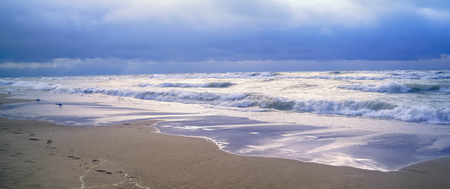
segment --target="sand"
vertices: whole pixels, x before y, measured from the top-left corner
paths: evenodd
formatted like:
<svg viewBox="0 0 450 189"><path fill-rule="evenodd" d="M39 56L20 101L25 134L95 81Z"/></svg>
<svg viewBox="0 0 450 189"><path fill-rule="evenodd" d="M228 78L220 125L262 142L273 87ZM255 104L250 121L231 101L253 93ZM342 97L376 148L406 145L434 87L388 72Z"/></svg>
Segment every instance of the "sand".
<svg viewBox="0 0 450 189"><path fill-rule="evenodd" d="M1 108L1 104L7 104L18 103L29 102L32 100L18 99L14 99L13 97L12 99L10 95L2 94L0 94L0 110Z"/></svg>
<svg viewBox="0 0 450 189"><path fill-rule="evenodd" d="M441 158L423 162L392 172L383 172L364 170L348 167L340 167L276 158L240 156L221 151L215 143L203 138L172 136L159 133L151 125L161 120L151 120L107 126L65 126L31 120L11 120L0 117L0 188L69 188L153 188L266 188L450 188L450 158Z"/></svg>

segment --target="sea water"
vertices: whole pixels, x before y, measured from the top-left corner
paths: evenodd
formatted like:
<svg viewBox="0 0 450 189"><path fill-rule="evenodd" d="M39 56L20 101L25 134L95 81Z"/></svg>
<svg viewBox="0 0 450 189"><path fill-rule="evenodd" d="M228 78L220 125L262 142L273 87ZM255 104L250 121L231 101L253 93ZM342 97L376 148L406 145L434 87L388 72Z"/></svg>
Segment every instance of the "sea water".
<svg viewBox="0 0 450 189"><path fill-rule="evenodd" d="M8 105L2 105L5 110L0 111L0 116L19 119L38 119L66 125L104 125L144 119L157 119L166 120L155 125L162 133L178 135L205 137L217 143L222 150L237 154L285 158L341 166L349 166L372 170L391 171L419 161L450 155L450 70L403 70L399 71L344 71L322 72L252 72L122 75L42 77L0 78L0 91L5 94L10 92L18 98L42 100L31 103ZM54 103L64 103L61 108Z"/></svg>

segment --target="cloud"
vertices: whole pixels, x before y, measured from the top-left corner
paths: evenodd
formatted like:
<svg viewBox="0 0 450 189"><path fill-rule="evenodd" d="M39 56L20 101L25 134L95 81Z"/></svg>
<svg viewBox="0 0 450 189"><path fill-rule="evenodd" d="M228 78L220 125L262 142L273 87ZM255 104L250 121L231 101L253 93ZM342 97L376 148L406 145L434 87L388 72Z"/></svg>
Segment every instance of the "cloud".
<svg viewBox="0 0 450 189"><path fill-rule="evenodd" d="M127 64L131 65L144 63L145 61L134 59L128 59L108 58L102 59L104 58L88 58L82 59L76 58L78 59L64 58L56 58L46 62L10 62L0 63L0 68L5 69L27 69L50 68L59 68L64 67L69 68L73 68L77 66L83 65L100 66L98 65L109 66L118 66ZM147 62L149 64L157 64L154 62Z"/></svg>
<svg viewBox="0 0 450 189"><path fill-rule="evenodd" d="M73 66L81 63L81 60L79 59L60 58L58 59L54 59L50 62L46 62L42 63L38 62L18 62L20 63L13 62L0 63L0 68L5 69L28 69L47 68L57 68L63 66Z"/></svg>
<svg viewBox="0 0 450 189"><path fill-rule="evenodd" d="M294 26L309 25L337 25L350 26L350 27L362 25L364 26L369 25L374 25L377 23L377 19L383 11L377 6L370 6L360 1L347 0L335 1L328 0L306 1L287 0L289 1L278 1L281 2L285 2L285 8L292 16L291 21Z"/></svg>
<svg viewBox="0 0 450 189"><path fill-rule="evenodd" d="M440 10L436 10L432 8L421 8L423 9L418 9L418 13L433 21L442 22L450 22L450 12L448 11Z"/></svg>
<svg viewBox="0 0 450 189"><path fill-rule="evenodd" d="M330 29L326 27L321 29L320 29L318 33L320 36L333 36L334 34L333 30Z"/></svg>
<svg viewBox="0 0 450 189"><path fill-rule="evenodd" d="M313 1L307 0L300 1L296 0L281 0L259 1L246 0L234 1L221 1L199 0L183 1L177 0L155 1L129 1L129 3L120 2L121 6L116 6L107 12L101 20L103 22L109 22L146 21L150 20L168 24L183 23L203 28L216 27L223 27L252 25L256 27L263 25L277 25L280 27L296 27L304 25L330 25L328 24L349 26L368 25L374 24L382 9L355 1L349 0L334 1L326 0L317 0Z"/></svg>
<svg viewBox="0 0 450 189"><path fill-rule="evenodd" d="M342 0L338 1L332 0L268 0L264 1L250 0L231 0L227 1L211 0L163 0L136 0L132 1L122 0L98 0L94 1L82 0L69 0L65 1L53 0L37 0L33 1L21 0L1 3L7 8L18 9L12 13L14 21L21 24L33 24L55 28L74 27L81 29L91 29L97 27L104 27L109 25L138 23L142 26L147 27L162 25L175 27L179 26L202 30L219 29L260 29L268 27L285 28L294 28L308 26L331 27L331 26L356 27L377 26L382 18L393 13L412 11L431 19L448 20L449 16L448 10L439 10L434 7L426 7L432 3L423 5L414 1L402 0L395 0L391 1L385 0Z"/></svg>
<svg viewBox="0 0 450 189"><path fill-rule="evenodd" d="M90 61L97 58L130 66L130 62L117 60L142 60L147 62L158 62L155 66L177 62L228 61L232 62L260 60L264 61L307 60L325 61L338 60L411 60L427 58L436 58L443 54L450 54L450 39L446 31L450 28L448 19L449 5L435 2L440 1L398 0L268 0L264 1L252 0L232 0L228 1L210 0L131 0L69 0L65 1L55 0L17 0L0 2L0 63L4 63L1 68L23 67L28 68L50 68L58 64L54 62L57 58L64 57L71 60Z"/></svg>
<svg viewBox="0 0 450 189"><path fill-rule="evenodd" d="M9 5L23 9L18 18L24 20L38 20L51 26L58 27L72 24L79 27L83 26L88 27L122 23L155 23L171 25L179 24L200 29L209 29L237 27L254 28L270 27L293 28L308 25L317 25L321 26L334 25L351 27L373 25L377 23L377 19L386 13L387 8L395 5L389 1L366 1L344 0L339 1L325 0L269 0L265 1L247 0L232 0L226 1L212 0L167 0L163 1L157 0L136 0L132 1L122 0L73 1L41 0L30 1L18 0Z"/></svg>
<svg viewBox="0 0 450 189"><path fill-rule="evenodd" d="M450 55L446 54L441 54L441 59L439 60L443 61L447 61L450 62Z"/></svg>
<svg viewBox="0 0 450 189"><path fill-rule="evenodd" d="M9 62L0 64L0 75L12 77L13 76L43 76L58 75L62 76L67 75L90 75L113 74L138 74L161 73L187 73L210 72L234 72L273 71L321 71L344 70L378 70L389 69L393 70L418 69L450 69L450 55L446 54L442 54L440 58L412 60L408 61L386 60L374 61L376 60L334 60L328 61L306 60L254 60L222 61L212 60L188 62L158 62L141 59L126 59L110 58L104 59L100 58L88 59L77 59L63 58L41 63L37 62L23 62L17 63ZM39 72L34 71L39 69ZM45 72L40 71L45 70Z"/></svg>

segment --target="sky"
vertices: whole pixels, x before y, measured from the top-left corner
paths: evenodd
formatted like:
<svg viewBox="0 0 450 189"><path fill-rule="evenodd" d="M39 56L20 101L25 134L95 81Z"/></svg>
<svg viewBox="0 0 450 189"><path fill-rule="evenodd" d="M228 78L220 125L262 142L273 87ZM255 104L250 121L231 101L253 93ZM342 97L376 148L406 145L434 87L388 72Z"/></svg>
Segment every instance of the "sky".
<svg viewBox="0 0 450 189"><path fill-rule="evenodd" d="M26 0L2 0L0 4L0 77L78 75L174 73L256 71L318 71L341 70L431 69L450 69L450 1L446 0L225 0Z"/></svg>

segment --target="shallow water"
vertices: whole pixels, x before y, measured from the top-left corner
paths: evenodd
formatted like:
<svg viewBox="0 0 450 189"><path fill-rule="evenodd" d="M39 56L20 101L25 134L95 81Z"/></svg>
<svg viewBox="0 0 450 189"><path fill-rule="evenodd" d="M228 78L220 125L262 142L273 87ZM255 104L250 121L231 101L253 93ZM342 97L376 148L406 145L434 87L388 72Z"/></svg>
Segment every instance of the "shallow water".
<svg viewBox="0 0 450 189"><path fill-rule="evenodd" d="M161 132L170 134L206 137L212 139L224 150L237 154L280 157L333 165L341 165L385 171L395 170L412 163L450 154L450 105L450 70L432 71L413 71L308 72L254 73L212 73L97 76L40 77L28 78L0 78L0 89L3 93L11 92L19 98L38 99L42 101L16 105L2 105L6 110L0 111L1 116L12 118L44 120L67 125L102 125L146 119L163 119L167 121L155 125ZM65 103L62 107L56 106L55 103Z"/></svg>

